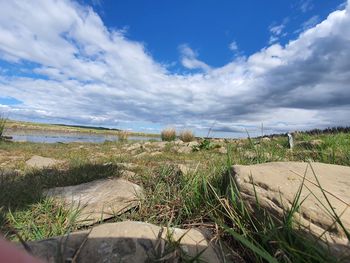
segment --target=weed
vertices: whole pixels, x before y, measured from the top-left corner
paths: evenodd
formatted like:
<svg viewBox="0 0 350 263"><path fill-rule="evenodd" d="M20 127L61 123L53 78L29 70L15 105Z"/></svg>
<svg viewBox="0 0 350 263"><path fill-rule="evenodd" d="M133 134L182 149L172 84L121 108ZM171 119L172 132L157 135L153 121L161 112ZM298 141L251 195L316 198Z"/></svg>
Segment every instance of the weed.
<svg viewBox="0 0 350 263"><path fill-rule="evenodd" d="M199 143L201 144L193 146L193 151L208 150L212 149L213 147L214 149L214 146L209 139L204 139Z"/></svg>

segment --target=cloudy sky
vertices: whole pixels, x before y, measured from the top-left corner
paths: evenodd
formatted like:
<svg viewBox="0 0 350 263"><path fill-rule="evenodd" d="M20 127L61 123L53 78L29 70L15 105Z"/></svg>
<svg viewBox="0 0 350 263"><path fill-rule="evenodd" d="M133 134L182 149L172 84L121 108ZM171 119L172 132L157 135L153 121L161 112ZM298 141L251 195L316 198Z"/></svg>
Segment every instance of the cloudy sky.
<svg viewBox="0 0 350 263"><path fill-rule="evenodd" d="M281 132L350 124L350 6L345 0L293 0L287 1L273 0L209 1L193 0L150 0L93 0L89 1L49 0L0 0L0 112L13 119L56 123L94 125L143 131L156 132L167 126L194 129L197 135L206 134L211 127L215 136L241 136L247 130L254 135L259 135L262 122L266 133Z"/></svg>

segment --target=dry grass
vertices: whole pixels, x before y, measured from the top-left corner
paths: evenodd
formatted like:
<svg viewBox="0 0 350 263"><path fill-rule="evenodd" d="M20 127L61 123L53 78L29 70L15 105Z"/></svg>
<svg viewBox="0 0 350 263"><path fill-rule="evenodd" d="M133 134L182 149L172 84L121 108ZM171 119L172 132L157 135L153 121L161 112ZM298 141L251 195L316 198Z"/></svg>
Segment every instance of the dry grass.
<svg viewBox="0 0 350 263"><path fill-rule="evenodd" d="M7 119L1 115L0 116L0 140L1 138L2 137L5 130L5 126L7 121Z"/></svg>
<svg viewBox="0 0 350 263"><path fill-rule="evenodd" d="M163 130L162 129L161 136L162 141L174 141L176 138L176 130L173 128L167 128Z"/></svg>
<svg viewBox="0 0 350 263"><path fill-rule="evenodd" d="M190 142L195 140L195 137L192 131L190 130L185 130L181 132L179 136L180 139L184 142Z"/></svg>
<svg viewBox="0 0 350 263"><path fill-rule="evenodd" d="M122 131L118 132L118 141L127 141L127 140L129 136L129 132L127 131Z"/></svg>

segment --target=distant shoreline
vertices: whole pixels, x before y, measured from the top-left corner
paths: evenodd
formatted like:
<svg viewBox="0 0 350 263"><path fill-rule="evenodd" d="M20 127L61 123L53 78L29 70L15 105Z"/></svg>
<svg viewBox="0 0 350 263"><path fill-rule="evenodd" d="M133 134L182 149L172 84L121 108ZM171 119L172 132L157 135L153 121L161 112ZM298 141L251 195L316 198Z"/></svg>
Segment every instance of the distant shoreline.
<svg viewBox="0 0 350 263"><path fill-rule="evenodd" d="M131 136L159 137L160 137L160 134L156 134L139 132L126 131L118 129L111 129L102 127L82 126L75 125L53 124L49 124L29 122L9 120L7 120L5 134L11 133L22 132L40 132L38 131L46 132L50 132L65 133L69 134L74 133L89 134L112 135L116 135L116 136L122 132L127 132Z"/></svg>

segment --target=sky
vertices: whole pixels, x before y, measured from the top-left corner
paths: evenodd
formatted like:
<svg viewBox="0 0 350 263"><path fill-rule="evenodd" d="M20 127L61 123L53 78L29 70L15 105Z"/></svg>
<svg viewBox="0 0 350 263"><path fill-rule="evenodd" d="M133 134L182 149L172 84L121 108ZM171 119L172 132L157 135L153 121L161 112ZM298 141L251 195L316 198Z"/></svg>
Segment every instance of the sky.
<svg viewBox="0 0 350 263"><path fill-rule="evenodd" d="M155 133L167 127L174 127L178 130L191 129L199 136L207 135L209 130L214 137L236 137L245 136L247 130L253 137L264 133L282 133L290 131L350 125L350 4L344 0L292 0L288 1L272 0L219 0L127 0L34 0L30 1L0 0L0 112L11 119L42 122L100 126Z"/></svg>

